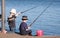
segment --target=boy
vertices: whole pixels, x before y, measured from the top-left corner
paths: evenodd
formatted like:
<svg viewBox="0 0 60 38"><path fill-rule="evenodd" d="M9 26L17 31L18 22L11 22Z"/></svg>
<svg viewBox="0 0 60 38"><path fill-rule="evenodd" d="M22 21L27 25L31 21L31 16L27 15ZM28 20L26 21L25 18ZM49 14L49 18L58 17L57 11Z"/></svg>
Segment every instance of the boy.
<svg viewBox="0 0 60 38"><path fill-rule="evenodd" d="M22 19L22 23L20 25L19 30L21 35L31 35L31 33L32 31L28 28L27 23L26 23L28 19L27 16L23 16Z"/></svg>
<svg viewBox="0 0 60 38"><path fill-rule="evenodd" d="M7 22L8 20L8 23L10 31L14 31L15 27L16 27L15 22L16 16L20 15L20 13L16 13L16 9L11 9L10 13L10 17L9 15Z"/></svg>

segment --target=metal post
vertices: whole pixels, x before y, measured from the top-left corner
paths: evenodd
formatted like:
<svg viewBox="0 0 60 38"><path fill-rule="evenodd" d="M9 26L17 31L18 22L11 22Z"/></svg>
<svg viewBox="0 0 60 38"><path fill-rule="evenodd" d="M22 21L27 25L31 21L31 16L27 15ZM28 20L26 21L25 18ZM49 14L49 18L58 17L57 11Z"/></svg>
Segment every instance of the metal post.
<svg viewBox="0 0 60 38"><path fill-rule="evenodd" d="M4 33L5 27L5 0L1 0L1 7L2 19L1 23L2 29L3 34Z"/></svg>

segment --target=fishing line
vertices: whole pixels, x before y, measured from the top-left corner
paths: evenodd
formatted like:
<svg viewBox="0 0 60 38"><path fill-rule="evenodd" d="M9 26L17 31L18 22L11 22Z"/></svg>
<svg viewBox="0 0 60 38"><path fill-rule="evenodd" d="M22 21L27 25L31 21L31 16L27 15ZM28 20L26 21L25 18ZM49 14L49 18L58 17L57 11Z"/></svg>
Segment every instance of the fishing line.
<svg viewBox="0 0 60 38"><path fill-rule="evenodd" d="M29 26L32 26L33 23L36 22L37 19L49 8L52 4L51 2L39 15L37 17Z"/></svg>
<svg viewBox="0 0 60 38"><path fill-rule="evenodd" d="M40 3L39 5L31 8L24 11L20 12L21 14L27 12L40 6ZM41 3L41 4L45 4L43 3L45 2Z"/></svg>

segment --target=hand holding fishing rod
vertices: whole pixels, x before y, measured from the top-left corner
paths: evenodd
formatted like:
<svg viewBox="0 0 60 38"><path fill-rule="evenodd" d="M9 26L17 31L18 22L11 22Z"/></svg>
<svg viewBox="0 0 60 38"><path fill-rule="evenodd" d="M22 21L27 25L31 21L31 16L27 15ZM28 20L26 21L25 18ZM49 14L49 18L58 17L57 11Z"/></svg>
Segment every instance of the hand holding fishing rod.
<svg viewBox="0 0 60 38"><path fill-rule="evenodd" d="M17 16L28 11L38 7L39 6L34 6L36 7L33 7L22 12L16 13L16 17Z"/></svg>
<svg viewBox="0 0 60 38"><path fill-rule="evenodd" d="M24 11L17 13L16 16L17 16L26 12L38 7L40 5L33 7ZM43 2L42 4L44 4Z"/></svg>
<svg viewBox="0 0 60 38"><path fill-rule="evenodd" d="M29 27L32 26L33 23L45 12L52 4L51 2L41 13L42 14L39 14L35 20L29 25Z"/></svg>

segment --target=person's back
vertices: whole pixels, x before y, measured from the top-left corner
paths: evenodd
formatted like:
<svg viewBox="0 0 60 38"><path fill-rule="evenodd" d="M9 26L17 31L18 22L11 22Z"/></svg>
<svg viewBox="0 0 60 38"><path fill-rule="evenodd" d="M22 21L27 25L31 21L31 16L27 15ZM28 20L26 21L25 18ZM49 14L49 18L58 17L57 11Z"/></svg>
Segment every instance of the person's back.
<svg viewBox="0 0 60 38"><path fill-rule="evenodd" d="M18 30L20 30L20 34L24 35L28 34L26 32L26 29L28 29L27 24L24 22L23 21L20 25L20 29Z"/></svg>

